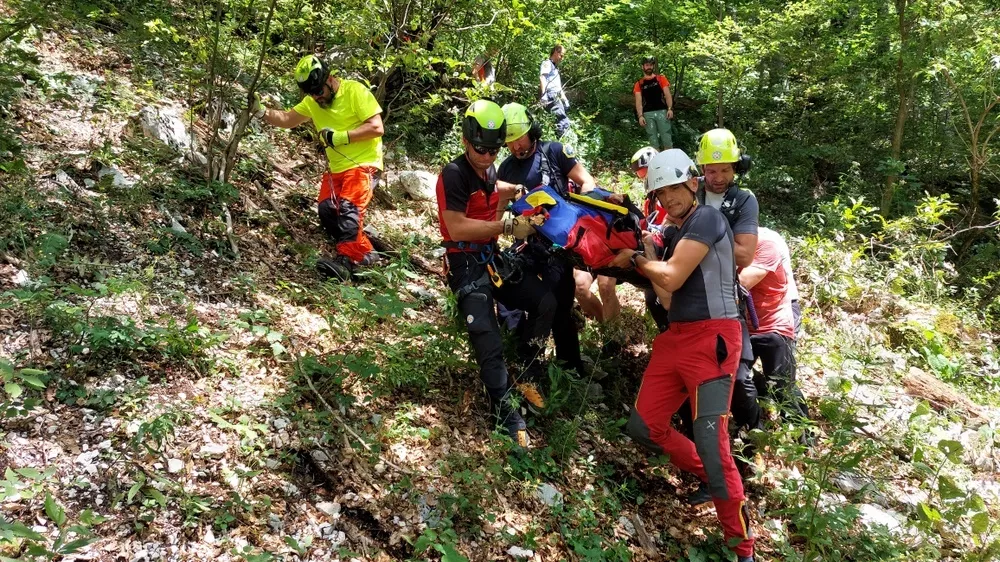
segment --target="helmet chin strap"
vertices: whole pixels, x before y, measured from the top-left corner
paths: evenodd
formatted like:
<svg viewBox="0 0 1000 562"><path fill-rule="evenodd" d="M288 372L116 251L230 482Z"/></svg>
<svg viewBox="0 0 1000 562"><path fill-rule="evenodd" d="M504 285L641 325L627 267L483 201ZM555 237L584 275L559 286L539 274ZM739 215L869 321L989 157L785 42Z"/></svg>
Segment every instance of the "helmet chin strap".
<svg viewBox="0 0 1000 562"><path fill-rule="evenodd" d="M697 201L693 200L687 211L685 212L683 216L677 217L675 217L676 220L681 221L685 220L691 213L694 209L696 206Z"/></svg>

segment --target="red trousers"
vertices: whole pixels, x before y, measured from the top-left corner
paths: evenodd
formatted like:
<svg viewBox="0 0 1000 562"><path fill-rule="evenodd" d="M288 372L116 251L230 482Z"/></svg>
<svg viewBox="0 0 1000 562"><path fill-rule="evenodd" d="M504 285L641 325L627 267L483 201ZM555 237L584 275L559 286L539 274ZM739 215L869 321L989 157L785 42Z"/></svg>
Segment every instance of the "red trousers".
<svg viewBox="0 0 1000 562"><path fill-rule="evenodd" d="M680 469L694 473L708 485L727 543L740 556L752 556L754 540L750 531L742 481L730 451L728 429L729 407L736 370L740 359L742 342L741 326L737 320L705 320L694 322L674 322L654 340L652 356L644 374L636 405L636 413L642 421L630 421L630 432L668 454L672 463ZM694 411L694 442L671 427L671 417L689 397Z"/></svg>
<svg viewBox="0 0 1000 562"><path fill-rule="evenodd" d="M345 256L356 263L361 261L365 255L373 250L373 245L363 231L363 223L367 208L373 196L379 170L373 167L355 167L340 173L325 172L323 176L318 199L318 210L321 224L335 242L338 254Z"/></svg>

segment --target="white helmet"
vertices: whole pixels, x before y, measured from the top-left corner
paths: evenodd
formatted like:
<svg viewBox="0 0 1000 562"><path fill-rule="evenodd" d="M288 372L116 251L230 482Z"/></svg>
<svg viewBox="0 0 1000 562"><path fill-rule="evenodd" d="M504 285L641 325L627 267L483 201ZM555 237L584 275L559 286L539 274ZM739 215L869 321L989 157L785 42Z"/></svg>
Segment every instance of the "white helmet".
<svg viewBox="0 0 1000 562"><path fill-rule="evenodd" d="M670 149L659 153L652 157L649 163L646 179L646 190L648 194L660 188L680 184L697 175L697 170L695 164L687 154L682 149Z"/></svg>
<svg viewBox="0 0 1000 562"><path fill-rule="evenodd" d="M647 168L652 157L657 154L657 150L651 146L647 146L637 151L632 157L630 163L631 171L641 177L645 177L645 170L640 174L640 170Z"/></svg>

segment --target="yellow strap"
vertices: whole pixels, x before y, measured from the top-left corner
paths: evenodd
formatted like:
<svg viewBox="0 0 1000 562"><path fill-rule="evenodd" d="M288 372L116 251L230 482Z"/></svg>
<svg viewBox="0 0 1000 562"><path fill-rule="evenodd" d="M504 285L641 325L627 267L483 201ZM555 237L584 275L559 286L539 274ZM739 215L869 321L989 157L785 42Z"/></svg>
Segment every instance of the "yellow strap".
<svg viewBox="0 0 1000 562"><path fill-rule="evenodd" d="M618 214L622 216L627 216L629 213L625 207L604 201L594 199L580 194L570 193L569 195L570 199L582 205L600 209Z"/></svg>

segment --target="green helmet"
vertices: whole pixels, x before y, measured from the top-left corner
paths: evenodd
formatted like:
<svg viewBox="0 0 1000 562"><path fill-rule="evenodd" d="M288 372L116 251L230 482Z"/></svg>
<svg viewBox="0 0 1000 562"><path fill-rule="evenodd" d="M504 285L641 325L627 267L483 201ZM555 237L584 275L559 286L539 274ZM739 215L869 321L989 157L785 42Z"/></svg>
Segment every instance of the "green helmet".
<svg viewBox="0 0 1000 562"><path fill-rule="evenodd" d="M306 55L300 59L295 68L294 72L295 80L302 91L307 94L314 95L322 94L324 85L330 73L329 69L325 63L315 55Z"/></svg>
<svg viewBox="0 0 1000 562"><path fill-rule="evenodd" d="M717 128L704 133L701 138L699 148L696 155L696 161L698 165L721 163L735 163L740 161L741 155L736 139L732 132L723 128Z"/></svg>
<svg viewBox="0 0 1000 562"><path fill-rule="evenodd" d="M487 100L477 100L467 109L462 125L463 137L474 145L490 148L500 148L504 143L507 128L503 110L495 102Z"/></svg>
<svg viewBox="0 0 1000 562"><path fill-rule="evenodd" d="M532 120L527 112L527 108L521 104L515 103L507 103L502 109L507 125L505 143L514 142L528 133L532 125Z"/></svg>

